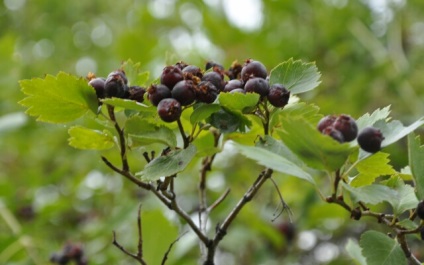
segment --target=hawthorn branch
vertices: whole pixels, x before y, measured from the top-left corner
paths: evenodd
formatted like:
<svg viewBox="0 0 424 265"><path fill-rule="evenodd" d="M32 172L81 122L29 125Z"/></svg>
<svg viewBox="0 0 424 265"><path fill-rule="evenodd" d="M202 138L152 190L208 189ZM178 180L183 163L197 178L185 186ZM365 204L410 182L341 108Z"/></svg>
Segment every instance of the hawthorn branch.
<svg viewBox="0 0 424 265"><path fill-rule="evenodd" d="M117 131L119 139L120 149L120 154L122 162L122 170L127 172L129 171L129 167L128 162L126 155L126 143L123 129L121 129L116 119L113 106L107 105L108 114L111 120L114 124L115 130Z"/></svg>
<svg viewBox="0 0 424 265"><path fill-rule="evenodd" d="M186 134L183 127L182 123L180 119L177 120L178 127L182 137L183 141L184 149L188 147L190 142L189 139Z"/></svg>
<svg viewBox="0 0 424 265"><path fill-rule="evenodd" d="M134 254L130 253L130 252L123 247L123 246L118 243L116 239L116 234L114 230L113 232L113 239L112 244L114 245L124 253L129 256L136 260L141 264L143 265L147 265L147 264L143 259L143 258L138 255L140 253Z"/></svg>

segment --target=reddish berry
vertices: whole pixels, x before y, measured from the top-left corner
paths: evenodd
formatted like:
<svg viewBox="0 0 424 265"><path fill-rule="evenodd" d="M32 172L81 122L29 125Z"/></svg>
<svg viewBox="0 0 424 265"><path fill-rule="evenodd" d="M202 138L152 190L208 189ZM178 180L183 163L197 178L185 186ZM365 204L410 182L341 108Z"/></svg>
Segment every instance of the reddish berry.
<svg viewBox="0 0 424 265"><path fill-rule="evenodd" d="M343 134L332 126L328 126L330 127L326 127L322 132L323 134L331 136L332 138L341 143L345 142L344 141L344 139Z"/></svg>
<svg viewBox="0 0 424 265"><path fill-rule="evenodd" d="M250 59L247 59L241 71L241 79L245 82L249 79L255 77L259 77L265 79L266 79L267 75L267 70L266 68L261 62Z"/></svg>
<svg viewBox="0 0 424 265"><path fill-rule="evenodd" d="M175 66L166 66L163 70L163 71L160 77L160 82L166 86L171 90L172 90L175 84L184 79L182 71L179 67Z"/></svg>
<svg viewBox="0 0 424 265"><path fill-rule="evenodd" d="M333 125L334 121L336 120L336 116L332 115L329 115L324 117L318 122L317 129L321 132L323 132L325 128L326 128Z"/></svg>
<svg viewBox="0 0 424 265"><path fill-rule="evenodd" d="M166 86L162 84L153 84L147 89L148 97L149 101L155 106L157 106L162 99L166 98L170 98L172 97L171 90Z"/></svg>
<svg viewBox="0 0 424 265"><path fill-rule="evenodd" d="M357 136L358 132L358 128L356 122L353 118L348 115L343 114L338 117L335 120L333 124L334 128L336 129L342 133L345 141L348 142L354 140Z"/></svg>
<svg viewBox="0 0 424 265"><path fill-rule="evenodd" d="M363 150L371 153L375 153L379 151L381 148L381 144L384 139L384 138L380 130L372 127L367 127L363 129L362 129L358 136L357 140L359 145Z"/></svg>
<svg viewBox="0 0 424 265"><path fill-rule="evenodd" d="M246 83L244 88L246 92L253 92L258 94L262 96L260 97L264 97L268 95L269 93L269 84L265 79L261 78L250 78Z"/></svg>
<svg viewBox="0 0 424 265"><path fill-rule="evenodd" d="M133 86L129 87L129 95L128 99L134 100L141 103L142 102L144 101L144 95L146 91L145 88L138 86Z"/></svg>
<svg viewBox="0 0 424 265"><path fill-rule="evenodd" d="M218 90L211 82L207 81L203 81L198 84L196 91L196 99L200 102L208 103L213 103L217 97L219 92Z"/></svg>
<svg viewBox="0 0 424 265"><path fill-rule="evenodd" d="M163 121L168 122L173 122L179 119L181 115L182 110L181 108L181 104L175 99L171 98L167 98L160 101L157 107L157 110L158 114Z"/></svg>
<svg viewBox="0 0 424 265"><path fill-rule="evenodd" d="M269 93L267 97L269 102L275 107L284 107L288 103L290 95L290 91L287 90L283 85L279 84L275 84L270 87Z"/></svg>
<svg viewBox="0 0 424 265"><path fill-rule="evenodd" d="M195 86L192 80L182 80L176 84L171 92L172 98L173 98L179 101L182 106L186 106L189 105L195 101L196 97Z"/></svg>
<svg viewBox="0 0 424 265"><path fill-rule="evenodd" d="M196 66L192 65L189 65L182 69L182 71L185 76L187 75L198 76L196 77L202 78L203 76L203 74L200 68Z"/></svg>

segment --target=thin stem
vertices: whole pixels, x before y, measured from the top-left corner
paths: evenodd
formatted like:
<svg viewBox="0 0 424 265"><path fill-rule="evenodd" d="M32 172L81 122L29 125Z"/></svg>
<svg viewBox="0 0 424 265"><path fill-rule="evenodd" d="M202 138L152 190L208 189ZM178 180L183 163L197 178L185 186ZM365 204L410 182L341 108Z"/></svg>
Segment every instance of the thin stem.
<svg viewBox="0 0 424 265"><path fill-rule="evenodd" d="M177 243L187 232L187 231L185 232L179 236L178 237L178 238L171 243L162 260L161 265L165 265L165 263L168 258L168 256L171 250L175 243Z"/></svg>
<svg viewBox="0 0 424 265"><path fill-rule="evenodd" d="M189 139L186 135L181 121L179 118L177 121L178 127L182 137L184 146L184 149L188 147L189 145Z"/></svg>
<svg viewBox="0 0 424 265"><path fill-rule="evenodd" d="M121 129L116 119L113 106L107 105L107 108L110 119L113 121L116 132L117 131L119 139L120 148L120 152L122 163L122 170L127 172L129 171L129 167L128 162L126 155L126 143L123 129Z"/></svg>
<svg viewBox="0 0 424 265"><path fill-rule="evenodd" d="M152 186L151 185L140 180L133 175L128 171L122 170L113 165L106 157L103 156L101 157L104 163L114 171L118 173L126 178L138 186L147 190L151 190L152 188Z"/></svg>
<svg viewBox="0 0 424 265"><path fill-rule="evenodd" d="M114 230L113 233L113 239L112 244L114 245L124 253L129 256L136 260L141 264L143 265L147 265L147 264L143 259L143 258L138 256L139 253L135 254L133 254L126 250L123 246L118 243L116 239L116 234Z"/></svg>
<svg viewBox="0 0 424 265"><path fill-rule="evenodd" d="M141 207L142 205L140 203L138 210L137 224L138 228L138 250L137 255L141 260L143 256L143 247L142 230L142 226L141 211Z"/></svg>
<svg viewBox="0 0 424 265"><path fill-rule="evenodd" d="M210 205L206 211L209 213L218 206L219 206L219 204L223 202L230 192L231 190L228 188L215 202Z"/></svg>

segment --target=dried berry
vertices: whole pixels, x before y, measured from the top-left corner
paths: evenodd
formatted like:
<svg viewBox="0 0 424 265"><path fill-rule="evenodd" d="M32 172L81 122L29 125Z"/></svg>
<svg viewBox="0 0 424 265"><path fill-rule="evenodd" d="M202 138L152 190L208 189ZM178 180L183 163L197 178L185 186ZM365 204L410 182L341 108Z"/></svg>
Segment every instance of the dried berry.
<svg viewBox="0 0 424 265"><path fill-rule="evenodd" d="M218 90L211 82L207 81L203 81L198 84L198 85L196 89L196 99L200 102L209 103L213 103L217 97L219 92Z"/></svg>
<svg viewBox="0 0 424 265"><path fill-rule="evenodd" d="M138 86L133 86L129 87L129 95L128 99L134 100L141 103L142 102L144 101L144 95L146 91L145 88Z"/></svg>

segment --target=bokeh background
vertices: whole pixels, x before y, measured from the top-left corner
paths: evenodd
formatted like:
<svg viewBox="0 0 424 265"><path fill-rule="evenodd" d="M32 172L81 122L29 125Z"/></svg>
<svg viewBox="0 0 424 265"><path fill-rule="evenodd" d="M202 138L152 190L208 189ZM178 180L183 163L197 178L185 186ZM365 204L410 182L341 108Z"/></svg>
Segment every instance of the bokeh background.
<svg viewBox="0 0 424 265"><path fill-rule="evenodd" d="M90 71L102 77L118 68L121 62L128 59L141 63L141 69L151 72L151 79L157 77L164 65L182 60L202 67L208 59L228 66L235 60L242 61L248 58L260 59L269 69L292 57L308 62L314 61L322 74L322 82L317 89L301 96L302 100L320 106L322 114L347 113L356 118L367 112L390 105L393 117L407 124L424 115L424 0L314 0L310 1L288 0L205 0L201 1L175 0L94 0L90 1L0 0L0 264L47 264L51 254L60 250L66 242L82 243L90 264L135 264L111 244L112 230L116 230L121 243L134 251L136 246L136 218L138 205L142 201L146 228L157 242L166 246L176 238L175 229L168 235L159 234L163 227L177 227L180 235L186 228L152 198L114 174L102 163L97 152L75 150L67 145L67 126L39 123L24 114L24 108L16 103L23 98L18 81L63 71L83 77ZM293 224L287 224L288 216L284 214L272 223L273 210L278 204L278 196L272 186L265 187L255 200L244 209L222 244L218 264L352 264L343 248L348 238L357 239L362 231L375 225L373 220L350 221L348 214L337 207L322 203L313 188L296 179L276 177L281 192L293 211ZM215 172L208 182L212 196L218 196L228 187L232 188L231 196L212 214L212 226L220 221L231 209L254 178L250 172L261 169L252 163L235 155L218 159ZM182 237L171 252L168 264L197 264L199 250L194 238L189 234ZM186 175L181 197L183 208L195 210L197 180ZM397 170L408 164L404 140L385 149ZM149 246L151 260L156 260L164 255L153 246ZM419 257L419 240L412 238L413 249Z"/></svg>

